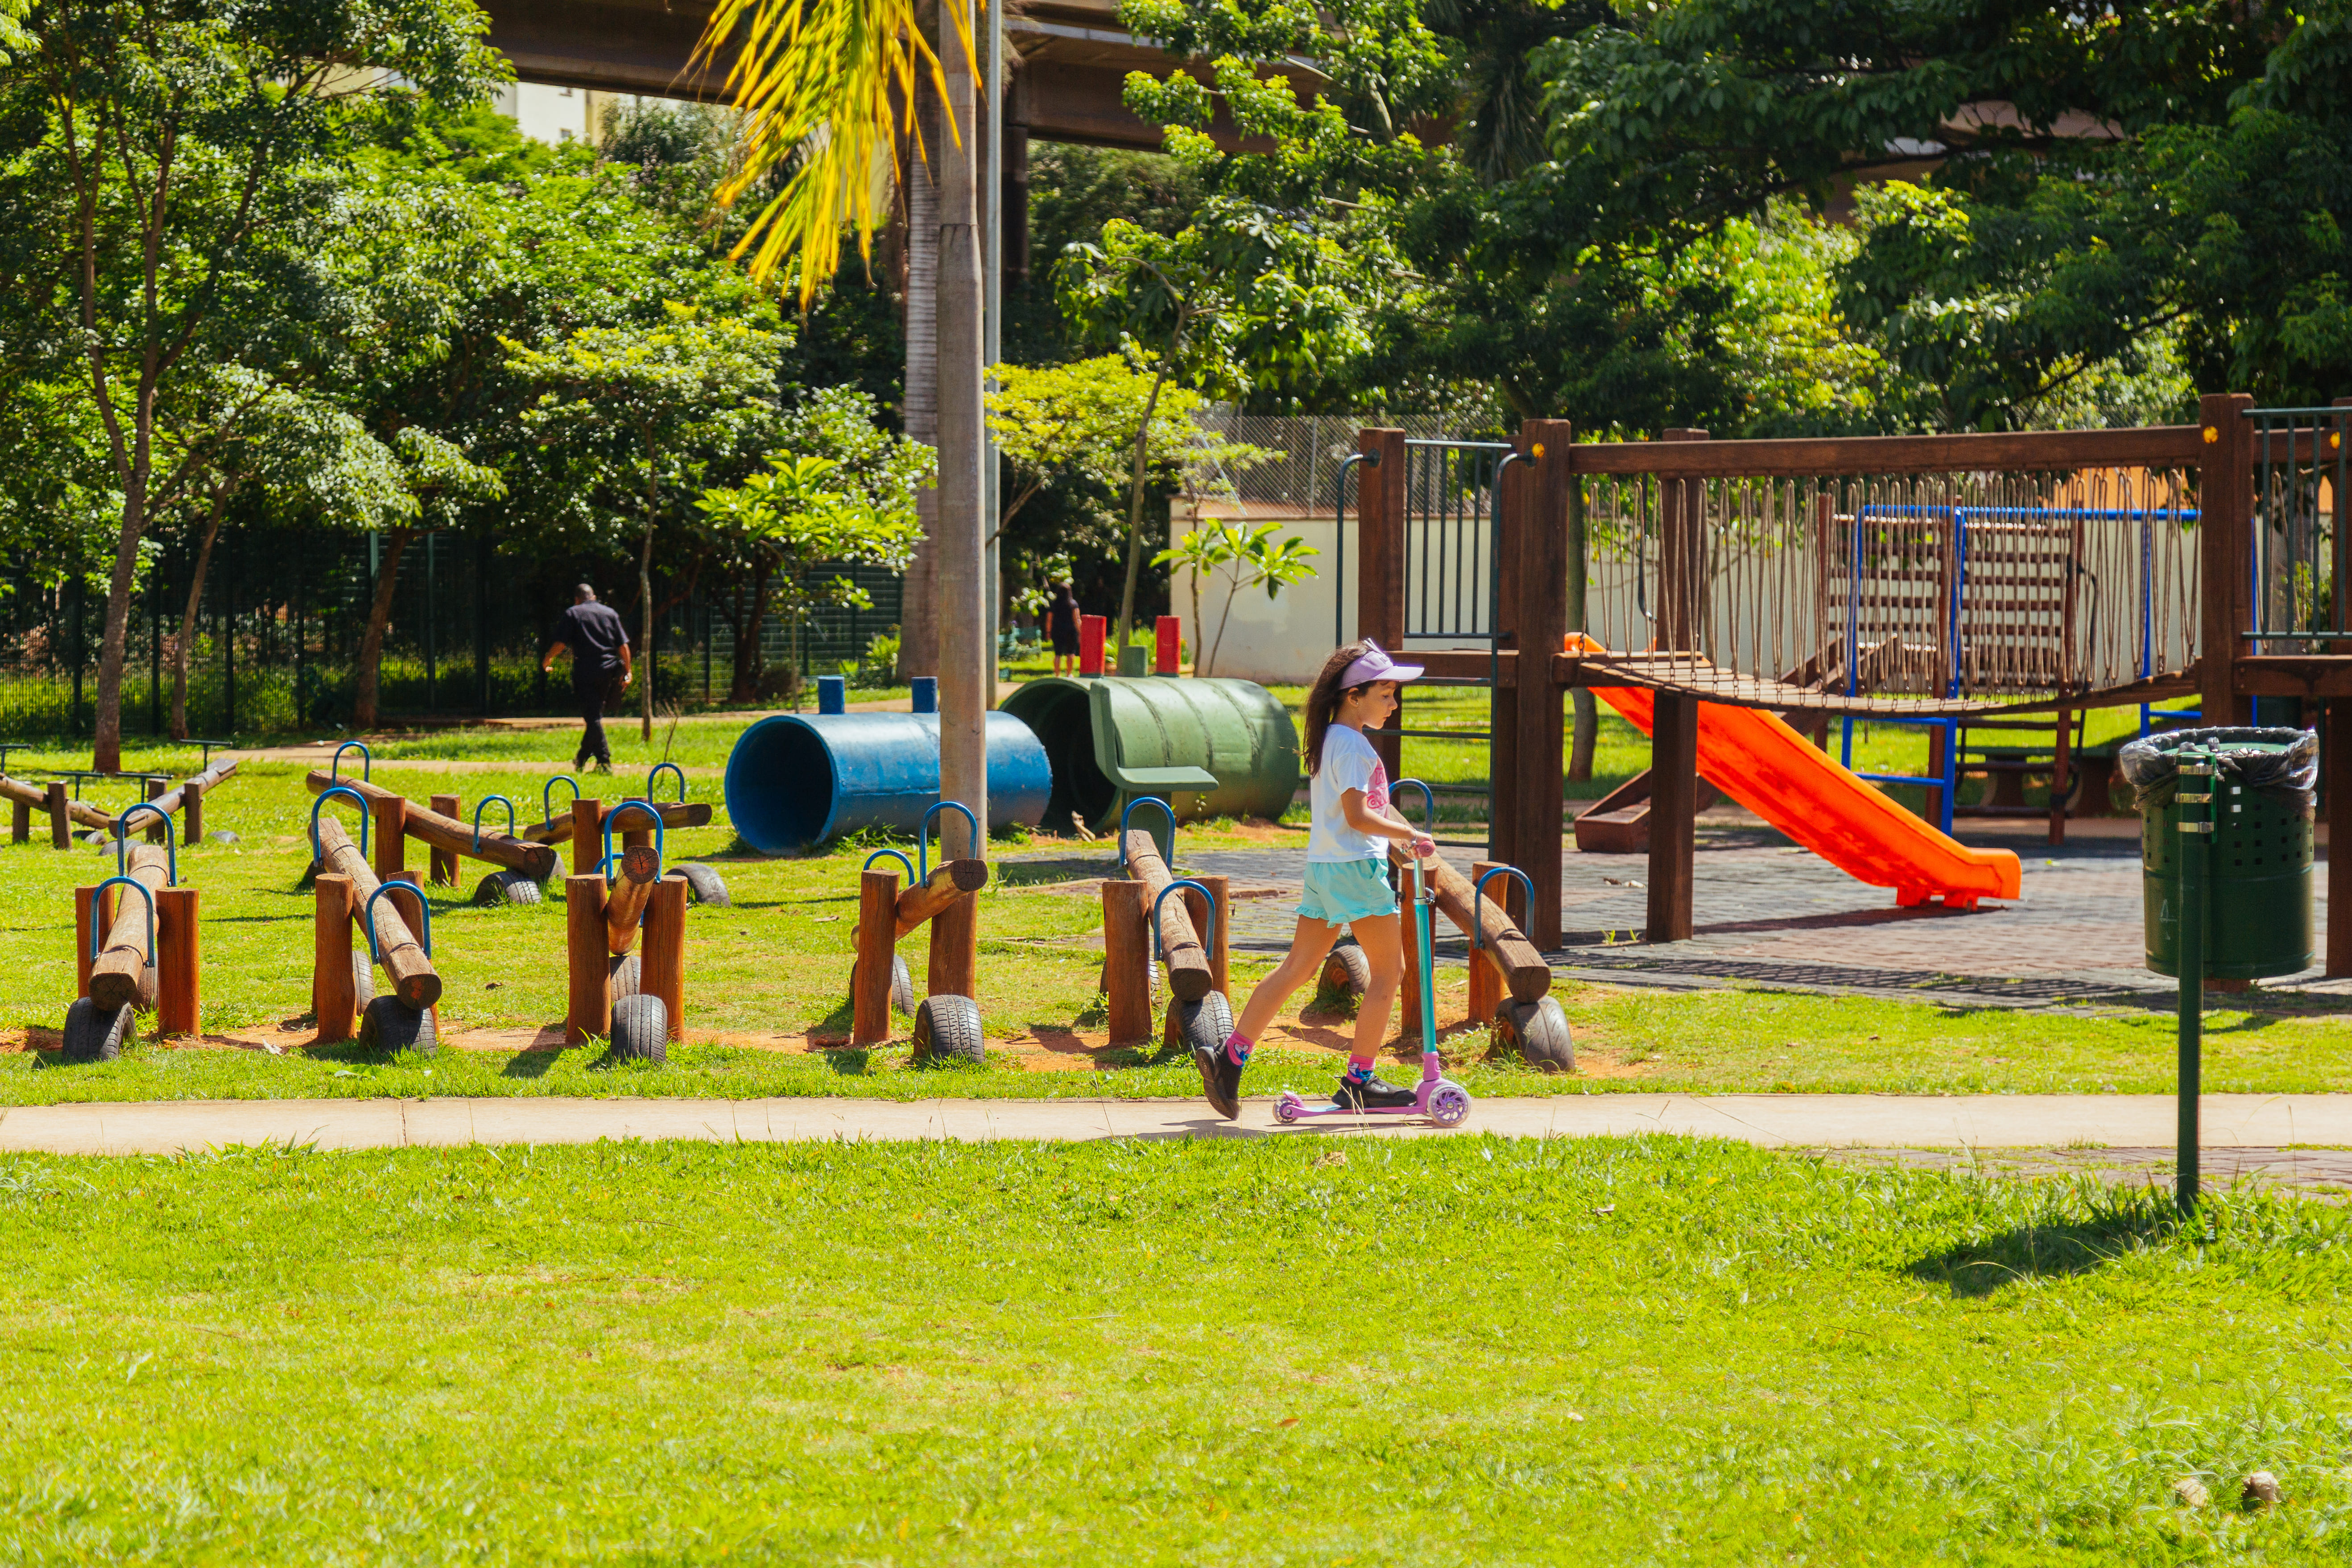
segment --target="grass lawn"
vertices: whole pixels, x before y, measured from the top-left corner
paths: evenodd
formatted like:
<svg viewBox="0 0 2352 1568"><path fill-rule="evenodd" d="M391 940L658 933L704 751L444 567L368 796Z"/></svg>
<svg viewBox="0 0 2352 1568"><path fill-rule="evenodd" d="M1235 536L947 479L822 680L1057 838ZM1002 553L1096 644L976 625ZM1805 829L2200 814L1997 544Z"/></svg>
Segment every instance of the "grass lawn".
<svg viewBox="0 0 2352 1568"><path fill-rule="evenodd" d="M2149 1194L1842 1168L1727 1144L1665 1140L1509 1142L1466 1137L1039 1146L608 1146L331 1154L260 1148L179 1160L20 1159L0 1164L0 1448L11 1476L0 1533L10 1561L171 1563L505 1562L2131 1564L2340 1563L2352 1552L2345 1290L2352 1224L2336 1205L2252 1194L2217 1198L2188 1226ZM2261 1468L2284 1489L2274 1511L2241 1510L2240 1479ZM2195 1509L2172 1500L2185 1477L2212 1496Z"/></svg>

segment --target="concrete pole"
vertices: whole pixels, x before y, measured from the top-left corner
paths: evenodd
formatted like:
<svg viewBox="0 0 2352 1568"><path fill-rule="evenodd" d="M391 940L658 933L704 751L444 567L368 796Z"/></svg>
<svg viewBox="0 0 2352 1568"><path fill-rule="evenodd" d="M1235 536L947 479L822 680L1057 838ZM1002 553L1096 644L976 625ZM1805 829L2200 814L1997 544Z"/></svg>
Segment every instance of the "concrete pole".
<svg viewBox="0 0 2352 1568"><path fill-rule="evenodd" d="M981 841L973 844L959 813L942 814L948 853L951 858L984 858L987 812L985 715L992 695L992 651L985 647L982 372L984 300L976 186L980 150L972 61L955 39L951 16L942 17L941 34L948 125L936 144L940 174L938 319L939 455L939 522L936 580L940 650L941 795L969 806L982 827ZM971 0L945 0L969 17Z"/></svg>

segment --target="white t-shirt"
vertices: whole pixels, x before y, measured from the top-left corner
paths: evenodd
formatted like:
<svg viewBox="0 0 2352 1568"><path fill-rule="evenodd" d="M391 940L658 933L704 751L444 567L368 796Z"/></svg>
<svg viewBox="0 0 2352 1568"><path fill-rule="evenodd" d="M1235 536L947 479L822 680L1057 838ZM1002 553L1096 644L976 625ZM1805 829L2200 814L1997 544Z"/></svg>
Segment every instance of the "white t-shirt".
<svg viewBox="0 0 2352 1568"><path fill-rule="evenodd" d="M1389 839L1362 833L1347 824L1341 800L1349 790L1363 790L1368 805L1378 812L1389 807L1389 784L1382 761L1360 731L1333 723L1325 732L1320 768L1311 776L1311 823L1307 858L1309 863L1341 863L1361 859L1385 860Z"/></svg>

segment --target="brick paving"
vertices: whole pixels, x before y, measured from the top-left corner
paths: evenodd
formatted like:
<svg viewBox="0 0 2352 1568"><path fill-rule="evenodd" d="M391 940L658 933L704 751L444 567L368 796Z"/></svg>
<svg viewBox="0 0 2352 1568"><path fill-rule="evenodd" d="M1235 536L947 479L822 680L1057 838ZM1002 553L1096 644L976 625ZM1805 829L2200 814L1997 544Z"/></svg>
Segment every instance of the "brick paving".
<svg viewBox="0 0 2352 1568"><path fill-rule="evenodd" d="M1617 984L1679 987L1743 984L2021 1007L2073 1009L2169 1005L2175 985L2145 969L2137 825L2084 825L2063 847L2051 847L2040 829L1962 832L1971 845L2014 848L2021 857L2021 898L2011 904L1989 900L1974 910L1895 908L1892 889L1867 887L1738 811L1717 811L1701 821L1694 879L1696 919L1692 941L1654 946L1639 941L1646 912L1647 857L1580 854L1571 846L1563 857L1564 942L1552 960L1568 973ZM1234 943L1246 952L1280 952L1288 945L1304 866L1304 847L1180 854L1188 868L1231 877L1236 888L1263 895L1236 900ZM2352 1012L2352 983L2321 981L2317 970L2262 984L2263 1007L2299 1012ZM1437 949L1441 963L1466 963L1466 943L1442 922ZM1465 872L1478 850L1443 845L1440 852ZM2316 924L2324 946L2326 910L2322 878Z"/></svg>

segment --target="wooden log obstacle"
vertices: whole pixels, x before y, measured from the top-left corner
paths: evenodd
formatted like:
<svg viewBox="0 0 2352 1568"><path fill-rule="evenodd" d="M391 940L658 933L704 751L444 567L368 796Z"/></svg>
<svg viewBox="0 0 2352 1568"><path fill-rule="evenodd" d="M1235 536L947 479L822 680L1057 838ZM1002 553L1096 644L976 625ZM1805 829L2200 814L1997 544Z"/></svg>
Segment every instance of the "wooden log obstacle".
<svg viewBox="0 0 2352 1568"><path fill-rule="evenodd" d="M375 823L374 864L379 879L402 879L405 870L405 842L411 838L430 847L433 868L445 873L447 886L457 883L458 858L470 857L517 875L534 889L555 875L559 857L553 848L508 833L484 831L478 807L471 824L439 806L442 801L457 805L457 796L436 796L435 806L421 805L368 781L364 773L359 779L343 778L332 768L326 772L312 770L306 776L306 787L322 798L333 788L346 789L362 801ZM511 877L499 884L503 890L515 885ZM499 901L525 901L509 896ZM362 744L345 742L345 749ZM478 901L490 901L478 892Z"/></svg>
<svg viewBox="0 0 2352 1568"><path fill-rule="evenodd" d="M0 774L0 797L10 803L12 843L28 842L36 812L47 818L52 848L70 848L74 825L111 835L119 817L92 804L68 798L68 786L62 780L37 785ZM180 843L191 845L204 841L205 833L203 814L205 795L236 773L237 761L226 757L212 763L166 793L159 790L151 799L137 804L156 809L161 818L146 829L151 842L162 842L174 816L181 823Z"/></svg>
<svg viewBox="0 0 2352 1568"><path fill-rule="evenodd" d="M566 879L567 1045L607 1037L615 1058L663 1063L670 1040L682 1040L685 917L688 889L685 879L664 875L665 827L661 812L651 802L628 799L604 812L599 803L584 802L600 818L603 852L594 869ZM647 824L653 842L614 849L612 838L625 822Z"/></svg>
<svg viewBox="0 0 2352 1568"><path fill-rule="evenodd" d="M396 869L387 876L369 859L371 827L375 827L379 855L384 816L356 785L348 783L330 785L312 805L310 837L319 871L314 882L313 1011L318 1040L324 1044L354 1038L373 1049L433 1051L437 1042L437 1002L444 987L431 958L430 910L422 888ZM360 809L360 840L355 846L341 822L321 813L338 795ZM392 985L388 993L377 994L373 973L380 965ZM364 935L364 960L352 935L355 926Z"/></svg>
<svg viewBox="0 0 2352 1568"><path fill-rule="evenodd" d="M201 1023L201 969L198 891L178 886L175 846L168 836L161 846L130 844L129 834L143 814L169 826L170 815L142 802L123 812L115 826L116 875L75 891L78 995L68 1010L63 1035L63 1059L77 1063L115 1059L135 1038L137 1013L153 1009L160 1036L195 1034Z"/></svg>
<svg viewBox="0 0 2352 1568"><path fill-rule="evenodd" d="M963 815L974 846L982 843L975 814L957 801L940 801L926 811L919 828L918 862L910 862L899 850L884 848L868 857L861 871L856 955L851 975L852 1043L864 1047L889 1039L891 1011L913 1014L916 1058L983 1062L982 1014L976 999L977 896L990 879L987 861L979 858L946 858L935 868L929 864L931 821L944 810ZM928 923L929 950L925 996L918 1004L897 942ZM902 890L899 875L875 863L895 858L907 875Z"/></svg>
<svg viewBox="0 0 2352 1568"><path fill-rule="evenodd" d="M1156 1033L1169 1050L1221 1047L1233 1031L1233 1014L1226 992L1230 946L1230 883L1224 877L1177 878L1171 870L1177 826L1169 802L1159 796L1139 796L1122 811L1118 837L1119 876L1102 882L1105 946L1103 982L1108 1027L1112 1043L1150 1041ZM1148 830L1132 825L1133 815L1145 805L1156 808L1166 820L1165 846ZM1170 997L1164 1019L1155 1030L1156 982L1164 967Z"/></svg>

